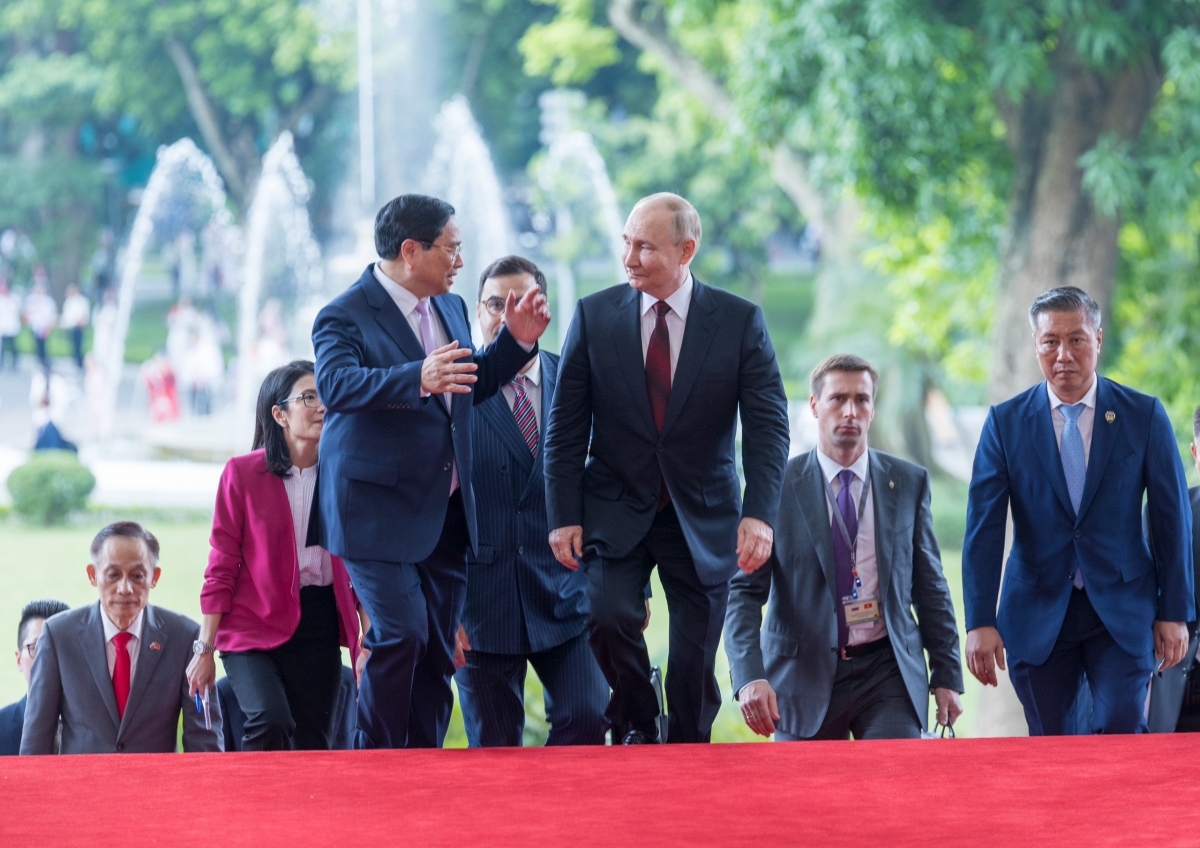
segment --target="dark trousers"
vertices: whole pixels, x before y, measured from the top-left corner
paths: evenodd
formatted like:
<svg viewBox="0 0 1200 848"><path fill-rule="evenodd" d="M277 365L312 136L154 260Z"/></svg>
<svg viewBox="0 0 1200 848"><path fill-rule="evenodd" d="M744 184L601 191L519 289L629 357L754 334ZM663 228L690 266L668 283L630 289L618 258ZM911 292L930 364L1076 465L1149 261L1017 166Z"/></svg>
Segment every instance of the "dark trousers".
<svg viewBox="0 0 1200 848"><path fill-rule="evenodd" d="M455 674L468 742L471 747L521 746L525 722L524 685L528 666L532 665L542 683L547 720L551 726L546 745L603 744L606 727L604 712L608 699L608 686L597 664L585 633L543 652L515 655L488 653L476 650L465 652L466 665Z"/></svg>
<svg viewBox="0 0 1200 848"><path fill-rule="evenodd" d="M372 623L363 644L371 652L364 667L359 690L357 748L441 747L446 733L453 705L452 688L454 639L465 601L468 533L460 491L451 496L440 540L429 558L419 563L345 560L359 598Z"/></svg>
<svg viewBox="0 0 1200 848"><path fill-rule="evenodd" d="M0 368L4 366L5 361L9 361L13 370L17 368L17 361L18 357L16 345L16 336L0 336Z"/></svg>
<svg viewBox="0 0 1200 848"><path fill-rule="evenodd" d="M1008 673L1024 709L1030 735L1062 735L1080 732L1103 733L1131 733L1147 731L1145 708L1150 679L1155 667L1153 650L1143 657L1132 656L1119 646L1104 626L1084 590L1073 590L1058 638L1049 657L1040 666L1014 661ZM1080 728L1077 698L1085 678L1089 687L1092 703L1089 726Z"/></svg>
<svg viewBox="0 0 1200 848"><path fill-rule="evenodd" d="M267 651L222 652L222 661L245 719L241 751L278 750L329 750L332 746L336 708L341 682L342 666L339 642L339 620L333 588L307 586L300 589L301 620L293 636L281 646Z"/></svg>
<svg viewBox="0 0 1200 848"><path fill-rule="evenodd" d="M36 354L42 370L49 370L50 366L47 349L47 337L39 335L35 333L34 335Z"/></svg>
<svg viewBox="0 0 1200 848"><path fill-rule="evenodd" d="M585 561L590 608L589 629L590 645L613 693L605 716L614 729L614 741L630 730L638 730L653 738L657 736L658 701L650 681L650 662L642 631L646 616L644 591L656 563L669 610L669 649L665 684L669 742L707 742L720 705L720 693L713 670L728 598L728 581L709 587L700 582L674 507L669 504L656 518L646 536L627 556L613 560L594 556Z"/></svg>
<svg viewBox="0 0 1200 848"><path fill-rule="evenodd" d="M855 740L920 738L921 726L889 640L884 639L885 645L875 652L854 658L838 661L828 710L820 728L811 740L845 740L853 736ZM798 741L798 737L777 730L776 741Z"/></svg>
<svg viewBox="0 0 1200 848"><path fill-rule="evenodd" d="M81 327L74 327L70 329L73 358L78 369L83 370L84 364L84 354L83 350L84 334L84 329Z"/></svg>

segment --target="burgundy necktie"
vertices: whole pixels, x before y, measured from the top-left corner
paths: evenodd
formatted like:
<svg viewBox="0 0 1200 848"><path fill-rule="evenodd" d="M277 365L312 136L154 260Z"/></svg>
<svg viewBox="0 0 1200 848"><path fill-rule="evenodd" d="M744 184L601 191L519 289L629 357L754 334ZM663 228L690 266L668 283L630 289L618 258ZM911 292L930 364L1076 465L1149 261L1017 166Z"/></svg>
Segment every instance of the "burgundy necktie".
<svg viewBox="0 0 1200 848"><path fill-rule="evenodd" d="M648 345L645 364L647 390L652 413L657 431L661 433L664 424L671 391L671 373L670 342L666 316L671 307L664 301L660 300L653 305L656 315L655 324ZM661 488L659 507L660 512L670 501L670 495L664 478Z"/></svg>
<svg viewBox="0 0 1200 848"><path fill-rule="evenodd" d="M536 459L539 435L535 412L526 390L526 377L518 375L510 382L515 394L513 413L517 424L532 454Z"/></svg>
<svg viewBox="0 0 1200 848"><path fill-rule="evenodd" d="M127 703L130 690L131 674L131 661L128 649L128 645L133 635L126 631L116 633L112 640L116 649L115 661L112 680L119 716L123 718Z"/></svg>

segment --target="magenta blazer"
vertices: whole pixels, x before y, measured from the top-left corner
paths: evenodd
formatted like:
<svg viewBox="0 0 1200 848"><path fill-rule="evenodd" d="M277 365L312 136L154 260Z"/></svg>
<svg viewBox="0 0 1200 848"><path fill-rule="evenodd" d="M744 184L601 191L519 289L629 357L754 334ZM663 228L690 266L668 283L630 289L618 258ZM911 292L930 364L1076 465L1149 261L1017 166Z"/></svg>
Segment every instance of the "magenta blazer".
<svg viewBox="0 0 1200 848"><path fill-rule="evenodd" d="M221 613L223 617L214 643L221 651L272 650L287 641L295 631L301 618L298 556L290 506L282 479L268 469L263 449L229 459L221 477L215 505L209 560L201 593L201 610L204 614ZM340 641L357 659L359 624L356 596L342 559L331 555L334 592L340 620Z"/></svg>

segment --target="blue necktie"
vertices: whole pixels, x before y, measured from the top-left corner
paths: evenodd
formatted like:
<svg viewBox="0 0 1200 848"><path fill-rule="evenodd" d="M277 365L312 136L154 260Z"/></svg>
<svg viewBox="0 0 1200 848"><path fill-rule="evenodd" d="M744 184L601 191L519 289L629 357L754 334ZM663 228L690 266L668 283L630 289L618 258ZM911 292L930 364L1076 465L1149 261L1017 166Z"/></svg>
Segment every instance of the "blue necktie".
<svg viewBox="0 0 1200 848"><path fill-rule="evenodd" d="M848 644L848 629L842 599L851 595L854 589L853 574L853 564L851 550L847 547L835 516L832 520L832 531L837 589L837 611L839 648L845 648ZM841 514L851 541L856 540L858 532L858 521L850 490L855 475L853 471L845 468L838 475L841 485L837 498L838 509Z"/></svg>
<svg viewBox="0 0 1200 848"><path fill-rule="evenodd" d="M1077 515L1080 507L1086 476L1086 464L1083 440L1078 427L1078 418L1086 407L1082 402L1071 405L1063 404L1060 409L1064 416L1065 422L1061 436L1061 460L1072 505ZM1084 588L1082 575L1077 566L1073 575L1073 583L1076 588Z"/></svg>

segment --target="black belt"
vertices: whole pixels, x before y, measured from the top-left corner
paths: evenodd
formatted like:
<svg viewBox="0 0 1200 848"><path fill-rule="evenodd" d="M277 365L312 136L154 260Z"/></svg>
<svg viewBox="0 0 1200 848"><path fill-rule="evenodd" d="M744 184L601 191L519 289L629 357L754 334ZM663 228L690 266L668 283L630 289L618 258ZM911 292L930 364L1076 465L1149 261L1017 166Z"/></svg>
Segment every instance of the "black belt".
<svg viewBox="0 0 1200 848"><path fill-rule="evenodd" d="M875 641L854 645L849 645L839 650L839 657L844 660L848 660L870 655L878 652L890 646L890 639L886 634L881 638Z"/></svg>

